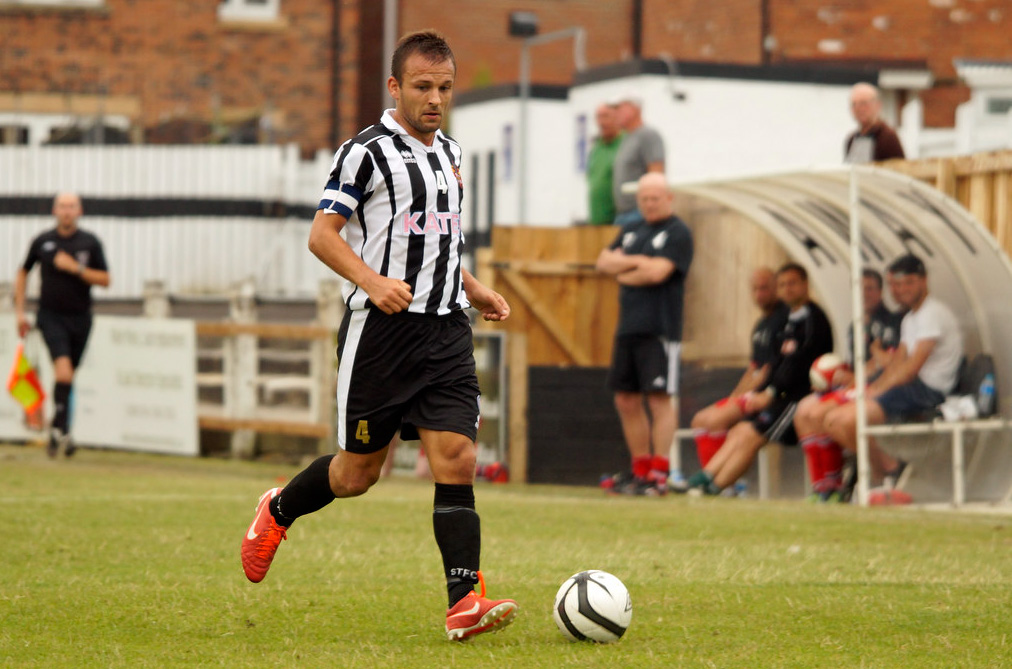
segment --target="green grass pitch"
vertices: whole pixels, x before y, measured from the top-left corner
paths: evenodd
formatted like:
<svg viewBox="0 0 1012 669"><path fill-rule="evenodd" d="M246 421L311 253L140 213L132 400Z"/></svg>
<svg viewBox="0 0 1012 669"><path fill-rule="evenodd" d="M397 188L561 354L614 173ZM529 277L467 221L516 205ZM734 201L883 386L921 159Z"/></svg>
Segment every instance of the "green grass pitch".
<svg viewBox="0 0 1012 669"><path fill-rule="evenodd" d="M0 569L0 667L1012 667L1012 517L726 499L610 498L594 489L478 484L476 493L484 531L482 564L491 597L513 597L521 605L517 620L504 631L462 644L447 642L443 630L445 599L440 560L431 532L431 484L400 477L382 481L364 497L336 502L293 525L264 583L248 584L239 565L239 546L259 494L298 471L287 465L188 459L84 450L71 461L49 461L38 447L0 446L0 506L4 520L3 565ZM572 572L601 568L622 578L634 604L631 628L616 644L569 643L555 628L550 611L556 589Z"/></svg>

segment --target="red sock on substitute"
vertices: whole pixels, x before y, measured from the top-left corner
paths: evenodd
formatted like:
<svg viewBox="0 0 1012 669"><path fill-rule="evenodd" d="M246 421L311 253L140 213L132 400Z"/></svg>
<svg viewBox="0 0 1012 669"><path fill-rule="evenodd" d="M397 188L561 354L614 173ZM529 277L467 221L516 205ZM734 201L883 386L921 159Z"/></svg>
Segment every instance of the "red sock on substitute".
<svg viewBox="0 0 1012 669"><path fill-rule="evenodd" d="M819 456L821 463L825 485L827 490L835 490L840 487L841 479L841 473L843 465L843 457L842 448L835 442L831 440L828 436L824 436L818 443Z"/></svg>
<svg viewBox="0 0 1012 669"><path fill-rule="evenodd" d="M660 482L666 481L669 471L670 466L669 459L666 457L658 455L654 455L651 460L651 470L649 474L651 479Z"/></svg>
<svg viewBox="0 0 1012 669"><path fill-rule="evenodd" d="M651 468L652 459L652 455L645 455L641 456L637 456L632 459L632 472L635 477L643 479L647 478Z"/></svg>
<svg viewBox="0 0 1012 669"><path fill-rule="evenodd" d="M824 435L809 435L800 439L799 443L805 455L811 486L814 491L821 492L825 476L823 466L819 443L824 439Z"/></svg>
<svg viewBox="0 0 1012 669"><path fill-rule="evenodd" d="M723 445L726 438L726 432L717 432L719 433L708 432L696 438L697 448L697 454L699 458L701 466L706 466Z"/></svg>

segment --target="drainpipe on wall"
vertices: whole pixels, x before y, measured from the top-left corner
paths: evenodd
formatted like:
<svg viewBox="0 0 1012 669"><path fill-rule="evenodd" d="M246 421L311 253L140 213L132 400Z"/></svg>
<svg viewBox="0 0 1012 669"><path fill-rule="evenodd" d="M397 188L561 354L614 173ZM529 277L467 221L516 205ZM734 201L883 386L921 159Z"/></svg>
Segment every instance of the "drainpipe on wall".
<svg viewBox="0 0 1012 669"><path fill-rule="evenodd" d="M643 0L633 0L632 7L631 46L632 56L636 61L642 57L643 18Z"/></svg>
<svg viewBox="0 0 1012 669"><path fill-rule="evenodd" d="M332 5L333 16L332 21L332 33L331 37L332 59L331 84L332 88L330 98L332 107L331 115L330 150L336 150L341 143L340 128L341 118L339 100L341 96L340 88L341 84L340 16L341 12L341 0L333 0Z"/></svg>

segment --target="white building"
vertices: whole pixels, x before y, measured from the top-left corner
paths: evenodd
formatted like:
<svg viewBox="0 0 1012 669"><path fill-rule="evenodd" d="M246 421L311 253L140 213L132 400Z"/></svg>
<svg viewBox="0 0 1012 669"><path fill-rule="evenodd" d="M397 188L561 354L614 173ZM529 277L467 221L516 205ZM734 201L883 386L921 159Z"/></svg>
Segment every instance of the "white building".
<svg viewBox="0 0 1012 669"><path fill-rule="evenodd" d="M643 101L644 123L657 129L665 140L667 178L676 184L764 173L802 170L842 164L844 137L856 127L849 110L849 88L860 80L878 84L881 90L884 118L899 131L909 158L1012 147L1012 114L997 117L997 129L983 129L977 108L991 103L971 100L961 112L965 129L923 130L919 92L933 83L927 70L854 70L808 65L751 66L669 62L649 60L620 63L579 73L571 87L532 86L525 115L517 84L460 93L454 105L451 133L465 149L463 173L471 200L467 211L480 235L494 224L567 225L585 220L587 211L584 163L595 130L594 109L603 102L633 95ZM520 138L525 135L527 155L523 155ZM1000 75L1007 77L1012 67L1006 66ZM990 82L996 75L989 69Z"/></svg>

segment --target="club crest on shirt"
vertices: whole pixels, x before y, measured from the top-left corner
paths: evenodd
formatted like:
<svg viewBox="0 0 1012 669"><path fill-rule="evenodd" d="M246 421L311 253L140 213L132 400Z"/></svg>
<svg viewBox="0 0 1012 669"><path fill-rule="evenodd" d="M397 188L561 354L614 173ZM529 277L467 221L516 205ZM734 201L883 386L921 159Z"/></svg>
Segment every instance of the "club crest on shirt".
<svg viewBox="0 0 1012 669"><path fill-rule="evenodd" d="M667 239L668 233L666 230L655 235L651 241L651 245L656 249L661 249L664 245Z"/></svg>
<svg viewBox="0 0 1012 669"><path fill-rule="evenodd" d="M52 251L56 249L56 243L57 242L50 240L43 243L41 247L41 251L46 252Z"/></svg>

